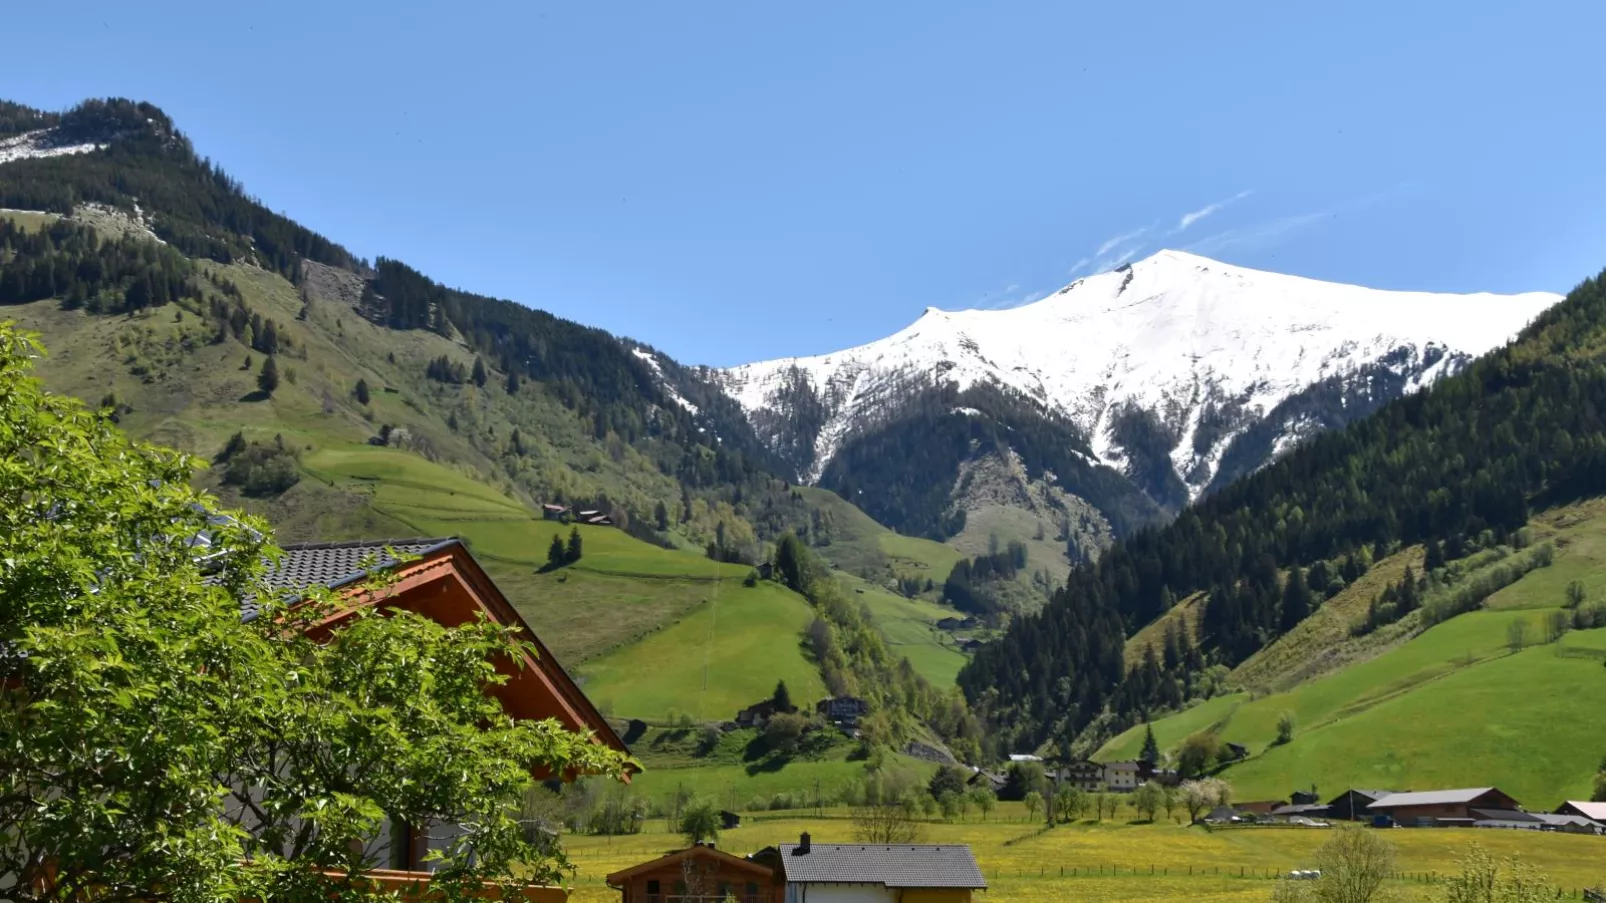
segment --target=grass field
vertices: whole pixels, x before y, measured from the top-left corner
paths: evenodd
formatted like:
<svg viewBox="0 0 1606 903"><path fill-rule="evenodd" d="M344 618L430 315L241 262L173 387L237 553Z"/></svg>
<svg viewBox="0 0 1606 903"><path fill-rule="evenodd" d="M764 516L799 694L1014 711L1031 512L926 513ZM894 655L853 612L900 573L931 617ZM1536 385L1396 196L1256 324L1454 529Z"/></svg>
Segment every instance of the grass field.
<svg viewBox="0 0 1606 903"><path fill-rule="evenodd" d="M785 680L794 699L805 705L825 696L825 688L816 666L802 648L803 632L814 616L805 599L776 584L764 582L748 589L735 580L710 585L708 599L676 622L635 643L586 663L579 669L585 692L595 703L618 716L665 720L673 712L683 712L703 721L733 720L738 710L768 697L778 681Z"/></svg>
<svg viewBox="0 0 1606 903"><path fill-rule="evenodd" d="M918 673L938 687L952 686L959 670L968 660L968 656L957 648L951 633L937 628L936 623L943 618L961 616L957 611L921 598L911 599L852 578L843 578L845 583L857 591L856 596L869 610L874 624L886 639L894 654L907 657Z"/></svg>
<svg viewBox="0 0 1606 903"><path fill-rule="evenodd" d="M985 823L974 815L965 823L924 823L923 842L969 844L991 887L980 899L1004 903L1036 901L1117 901L1168 900L1259 901L1269 899L1274 883L1268 876L1311 865L1311 854L1330 834L1320 829L1239 829L1210 832L1202 828L1124 823L1130 811L1102 824L1085 823L1040 833L1018 804L1005 804ZM1390 883L1405 901L1432 900L1437 887L1425 878L1457 870L1457 858L1474 840L1499 857L1515 853L1543 870L1568 892L1606 880L1606 838L1526 832L1449 830L1391 830L1386 837L1398 847L1397 870L1411 877ZM568 836L563 840L579 870L572 899L580 903L618 900L601 880L608 872L647 860L683 844L658 820L649 821L647 833L628 837ZM742 855L810 832L816 843L853 842L852 825L845 812L832 809L823 819L781 814L746 817L743 827L721 834L720 847Z"/></svg>
<svg viewBox="0 0 1606 903"><path fill-rule="evenodd" d="M1599 501L1545 515L1535 529L1557 542L1556 563L1532 572L1490 598L1485 609L1457 616L1404 641L1378 646L1380 654L1347 664L1340 670L1266 695L1225 697L1154 722L1161 747L1171 747L1190 732L1217 725L1223 740L1248 746L1252 757L1224 771L1242 799L1279 798L1315 783L1325 795L1353 786L1407 789L1496 785L1531 807L1545 809L1587 793L1604 750L1594 714L1606 706L1606 682L1601 665L1606 656L1606 629L1568 633L1558 642L1545 644L1543 621L1561 605L1567 581L1582 580L1596 600L1606 588L1606 520ZM1301 637L1287 636L1315 656L1321 636L1335 634L1364 604L1335 598L1333 615ZM1099 753L1104 759L1135 755L1142 741L1141 725L1110 741ZM1298 726L1292 743L1275 746L1277 720L1284 711L1293 713ZM1526 622L1529 647L1513 653L1509 643L1512 623ZM1374 567L1378 586L1410 559L1401 556ZM1294 673L1263 661L1262 674Z"/></svg>

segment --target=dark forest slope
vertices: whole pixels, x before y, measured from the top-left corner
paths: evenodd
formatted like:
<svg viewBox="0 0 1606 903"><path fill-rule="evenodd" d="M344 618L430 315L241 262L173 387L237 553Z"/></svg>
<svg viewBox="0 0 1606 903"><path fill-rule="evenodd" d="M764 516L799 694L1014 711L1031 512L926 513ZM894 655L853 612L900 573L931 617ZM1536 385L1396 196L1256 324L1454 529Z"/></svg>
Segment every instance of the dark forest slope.
<svg viewBox="0 0 1606 903"><path fill-rule="evenodd" d="M1606 492L1606 291L1598 277L1585 282L1523 332L1516 341L1423 393L1398 400L1343 430L1320 435L1265 469L1210 496L1164 528L1140 532L1115 545L1097 564L1079 567L1041 615L1021 620L960 674L961 685L999 728L1000 747L1069 737L1109 709L1118 725L1191 693L1205 664L1235 665L1300 621L1311 607L1363 573L1371 561L1405 544L1428 543L1454 551L1497 543L1527 522L1531 510ZM1124 674L1121 637L1161 615L1173 601L1195 592L1208 592L1197 653L1161 657Z"/></svg>

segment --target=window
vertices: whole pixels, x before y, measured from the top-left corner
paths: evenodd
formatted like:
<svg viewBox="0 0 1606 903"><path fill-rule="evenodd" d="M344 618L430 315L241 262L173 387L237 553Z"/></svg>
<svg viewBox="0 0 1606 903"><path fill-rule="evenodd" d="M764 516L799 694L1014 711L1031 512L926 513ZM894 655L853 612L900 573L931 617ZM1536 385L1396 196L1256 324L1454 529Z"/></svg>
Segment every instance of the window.
<svg viewBox="0 0 1606 903"><path fill-rule="evenodd" d="M646 892L650 895L657 895L661 893L661 888L660 881L656 879L651 879L646 882Z"/></svg>

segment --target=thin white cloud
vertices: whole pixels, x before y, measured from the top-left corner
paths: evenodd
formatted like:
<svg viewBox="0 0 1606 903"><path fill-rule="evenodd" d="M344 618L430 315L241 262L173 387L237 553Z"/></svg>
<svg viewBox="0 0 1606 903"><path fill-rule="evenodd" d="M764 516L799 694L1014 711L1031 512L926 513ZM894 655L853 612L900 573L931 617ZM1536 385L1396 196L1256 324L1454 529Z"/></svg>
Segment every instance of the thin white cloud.
<svg viewBox="0 0 1606 903"><path fill-rule="evenodd" d="M1252 194L1252 190L1244 190L1229 198L1209 204L1198 210L1184 213L1180 218L1178 225L1172 234L1185 230L1195 223L1218 212L1228 206L1246 198Z"/></svg>
<svg viewBox="0 0 1606 903"><path fill-rule="evenodd" d="M1068 270L1068 275L1074 276L1086 269L1094 260L1090 257L1083 257Z"/></svg>
<svg viewBox="0 0 1606 903"><path fill-rule="evenodd" d="M1104 257L1117 247L1139 239L1149 231L1150 227L1145 226L1127 233L1117 235L1105 241L1093 254L1094 258Z"/></svg>
<svg viewBox="0 0 1606 903"><path fill-rule="evenodd" d="M1357 198L1314 211L1277 218L1254 226L1223 231L1186 246L1184 250L1207 255L1229 248L1263 248L1277 243L1287 236L1307 229L1341 214L1371 206L1393 198L1416 187L1410 183L1405 183L1386 190Z"/></svg>

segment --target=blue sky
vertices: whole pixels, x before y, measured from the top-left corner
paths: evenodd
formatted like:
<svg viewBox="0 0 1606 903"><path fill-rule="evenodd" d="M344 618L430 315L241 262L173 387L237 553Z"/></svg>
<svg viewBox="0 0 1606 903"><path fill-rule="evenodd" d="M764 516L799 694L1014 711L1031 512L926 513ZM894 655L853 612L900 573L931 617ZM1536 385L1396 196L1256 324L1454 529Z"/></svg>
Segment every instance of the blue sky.
<svg viewBox="0 0 1606 903"><path fill-rule="evenodd" d="M131 3L87 2L8 4L1 96L53 109L105 94L152 100L262 200L367 256L398 257L451 285L516 300L649 342L687 362L718 364L832 350L892 333L930 306L952 308L1020 304L1093 269L1171 246L1250 266L1381 287L1455 291L1564 290L1606 265L1606 133L1598 52L1606 5L1595 3L1262 2L976 3L367 3Z"/></svg>

